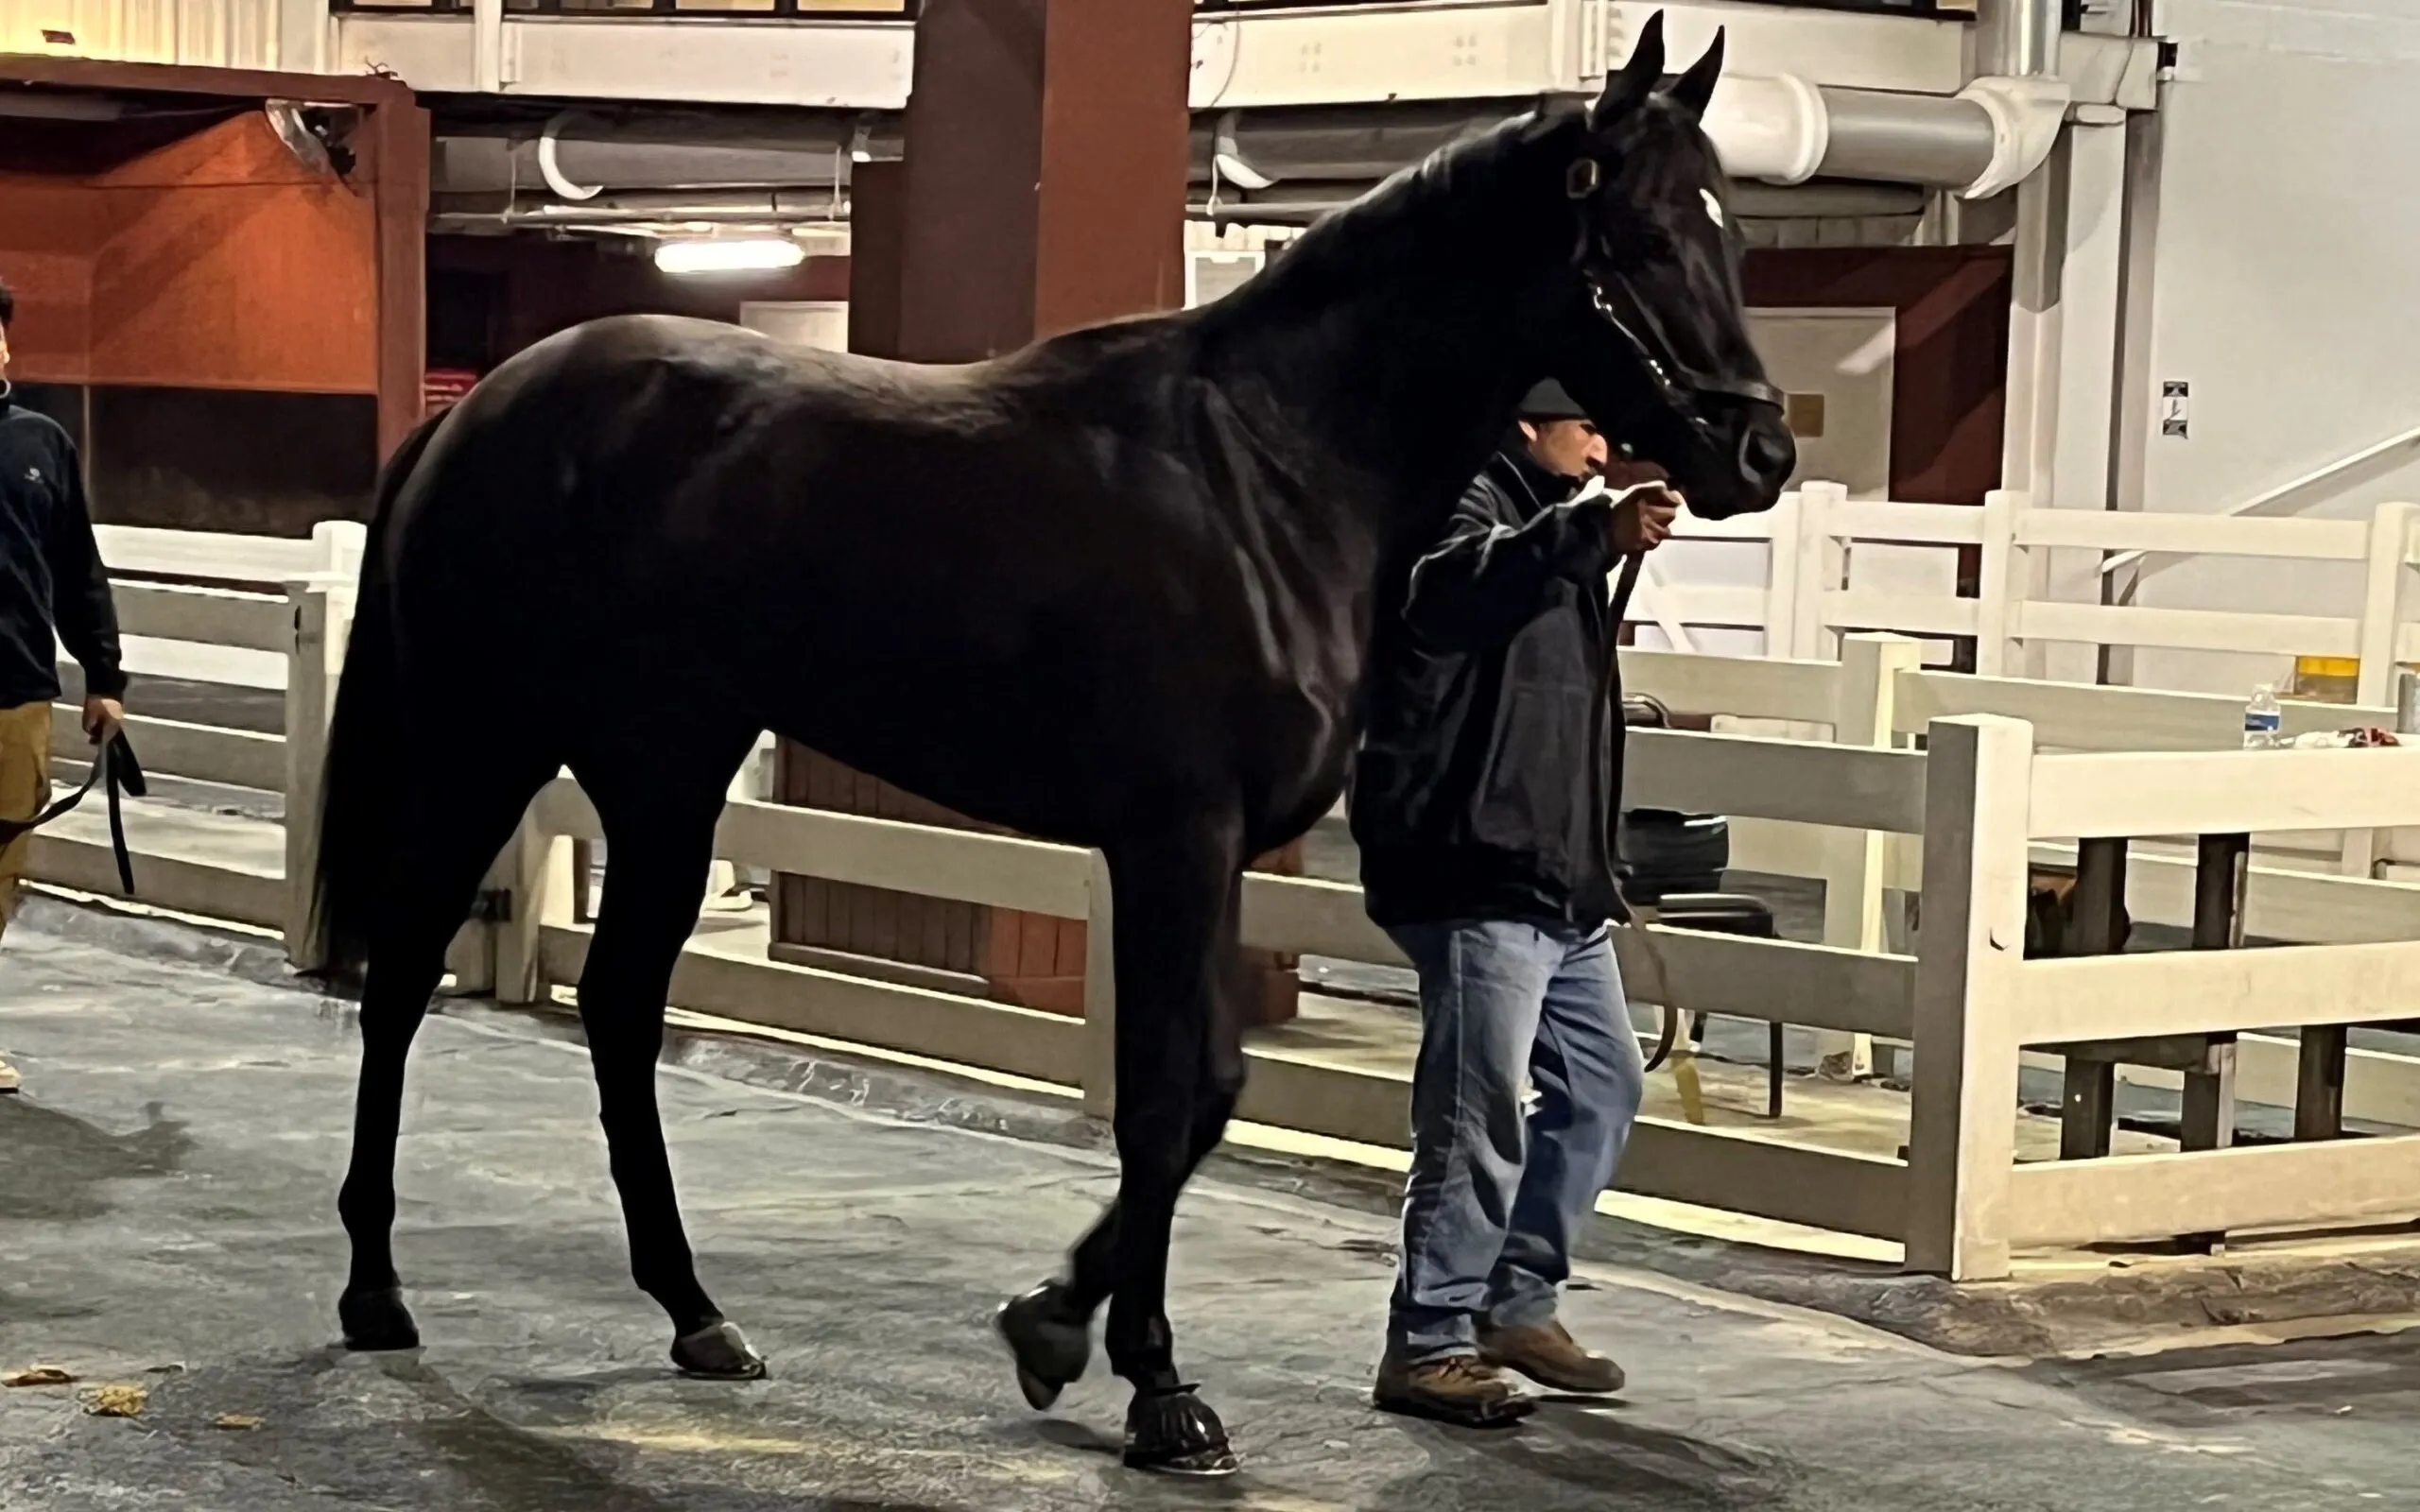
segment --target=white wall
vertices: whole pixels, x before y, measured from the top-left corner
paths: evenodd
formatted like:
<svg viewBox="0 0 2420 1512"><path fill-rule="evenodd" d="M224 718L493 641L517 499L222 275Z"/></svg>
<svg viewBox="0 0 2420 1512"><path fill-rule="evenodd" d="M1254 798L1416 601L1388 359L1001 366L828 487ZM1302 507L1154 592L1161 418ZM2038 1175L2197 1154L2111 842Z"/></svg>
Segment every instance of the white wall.
<svg viewBox="0 0 2420 1512"><path fill-rule="evenodd" d="M2153 511L2213 511L2242 501L2420 423L2420 0L2164 0L2162 28L2181 44L2181 65L2165 101L2152 365L2146 384L2180 379L2191 384L2191 436L2161 438L2155 410L2150 421L2143 507ZM2174 567L2147 582L2140 602L2162 607L2231 608L2253 602L2273 612L2329 612L2359 593L2359 567L2200 559ZM2232 692L2283 672L2283 662L2190 653L2140 653L2136 681ZM2303 512L2315 517L2357 515L2379 501L2420 498L2420 458L2407 453L2400 468L2346 485Z"/></svg>
<svg viewBox="0 0 2420 1512"><path fill-rule="evenodd" d="M251 68L276 66L280 0L0 0L0 51L39 55L93 57L125 60ZM75 40L63 43L46 37L45 32L65 34Z"/></svg>

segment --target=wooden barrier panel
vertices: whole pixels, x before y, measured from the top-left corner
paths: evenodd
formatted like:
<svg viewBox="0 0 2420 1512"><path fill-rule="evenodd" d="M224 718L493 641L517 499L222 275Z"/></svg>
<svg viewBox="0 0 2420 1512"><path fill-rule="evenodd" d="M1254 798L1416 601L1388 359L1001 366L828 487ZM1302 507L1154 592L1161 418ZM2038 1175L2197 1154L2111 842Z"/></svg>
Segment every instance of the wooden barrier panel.
<svg viewBox="0 0 2420 1512"><path fill-rule="evenodd" d="M2025 720L2035 727L2038 746L2083 751L2222 750L2239 747L2244 699L2232 696L2089 685L1925 671L1902 676L1894 725L1903 734L1920 733L1932 719L1984 713ZM2284 733L2291 735L2360 724L2393 728L2394 710L2286 700L2281 706Z"/></svg>
<svg viewBox="0 0 2420 1512"><path fill-rule="evenodd" d="M2197 610L2041 602L2028 602L2014 607L2013 633L2022 639L2261 654L2358 657L2360 625L2358 619L2224 610Z"/></svg>
<svg viewBox="0 0 2420 1512"><path fill-rule="evenodd" d="M2021 510L2014 527L2014 542L2020 546L2357 561L2364 559L2369 548L2369 522L2362 520L2319 520L2053 508Z"/></svg>
<svg viewBox="0 0 2420 1512"><path fill-rule="evenodd" d="M1089 860L1084 850L1035 841L746 800L728 802L717 834L717 857L758 868L1071 918L1085 918L1088 910ZM535 806L536 823L547 834L590 841L606 837L593 805L575 782L565 776L542 790Z"/></svg>
<svg viewBox="0 0 2420 1512"><path fill-rule="evenodd" d="M1713 657L1688 653L1626 649L1619 653L1623 691L1658 698L1678 712L1766 718L1829 726L1841 716L1841 669L1838 662L1759 658Z"/></svg>
<svg viewBox="0 0 2420 1512"><path fill-rule="evenodd" d="M291 633L289 611L284 600L219 590L118 583L112 589L122 633L128 636L202 643L217 646L283 654L290 648Z"/></svg>
<svg viewBox="0 0 2420 1512"><path fill-rule="evenodd" d="M1634 728L1627 733L1623 799L1629 805L1697 813L1717 813L1910 833L1923 833L1925 757L1916 752Z"/></svg>
<svg viewBox="0 0 2420 1512"><path fill-rule="evenodd" d="M1887 630L1914 635L1970 636L1979 633L1981 606L1979 600L1923 597L1910 594L1851 589L1827 591L1821 594L1823 623L1829 628L1858 630Z"/></svg>
<svg viewBox="0 0 2420 1512"><path fill-rule="evenodd" d="M149 773L270 792L284 792L286 782L285 742L281 736L182 722L135 714L126 720L127 732ZM89 761L93 749L82 730L80 708L63 703L52 707L51 746L53 757Z"/></svg>
<svg viewBox="0 0 2420 1512"><path fill-rule="evenodd" d="M2045 756L2034 765L2030 833L2045 838L2235 833L2302 830L2371 829L2420 823L2420 748L2079 754Z"/></svg>
<svg viewBox="0 0 2420 1512"><path fill-rule="evenodd" d="M100 524L94 529L103 560L112 572L273 584L332 568L323 540L256 536L134 526Z"/></svg>
<svg viewBox="0 0 2420 1512"><path fill-rule="evenodd" d="M1613 936L1628 993L1635 1001L1759 1021L1904 1038L1910 1033L1913 958L1661 927L1649 931L1652 943L1634 930L1616 930ZM1401 965L1406 959L1382 930L1368 920L1358 888L1345 884L1247 875L1244 885L1244 944L1291 954Z"/></svg>
<svg viewBox="0 0 2420 1512"><path fill-rule="evenodd" d="M2322 1226L2420 1216L2420 1134L2386 1139L2336 1141L2250 1148L2133 1156L2019 1166L2010 1182L2009 1230L2014 1243L2076 1245L2240 1229Z"/></svg>
<svg viewBox="0 0 2420 1512"><path fill-rule="evenodd" d="M1658 928L1649 932L1651 941L1630 930L1615 931L1614 939L1628 995L1635 1001L1742 1019L1902 1040L1911 1037L1915 959L1790 941L1751 939L1711 933Z"/></svg>
<svg viewBox="0 0 2420 1512"><path fill-rule="evenodd" d="M1963 545L1980 544L1985 538L1981 513L1972 508L1936 505L1847 500L1844 496L1827 511L1821 526L1831 535L1860 540Z"/></svg>
<svg viewBox="0 0 2420 1512"><path fill-rule="evenodd" d="M268 929L281 929L285 921L287 888L282 876L138 851L134 861L139 903L204 919L226 919ZM37 882L112 899L121 893L113 852L106 842L91 842L38 832L33 839L30 874Z"/></svg>
<svg viewBox="0 0 2420 1512"><path fill-rule="evenodd" d="M777 962L736 958L692 947L684 951L676 968L670 994L675 1005L721 1017L988 1069L1066 1086L1080 1086L1085 1056L1081 1024L1063 1016ZM541 957L546 981L574 982L585 963L592 934L586 927L548 926L541 935Z"/></svg>
<svg viewBox="0 0 2420 1512"><path fill-rule="evenodd" d="M2362 1012L2410 1013L2420 1007L2410 996L2420 978L2420 940L2389 943L2302 946L2082 957L2027 962L2016 974L2015 1014L2019 1037L2028 1044L2336 1024Z"/></svg>

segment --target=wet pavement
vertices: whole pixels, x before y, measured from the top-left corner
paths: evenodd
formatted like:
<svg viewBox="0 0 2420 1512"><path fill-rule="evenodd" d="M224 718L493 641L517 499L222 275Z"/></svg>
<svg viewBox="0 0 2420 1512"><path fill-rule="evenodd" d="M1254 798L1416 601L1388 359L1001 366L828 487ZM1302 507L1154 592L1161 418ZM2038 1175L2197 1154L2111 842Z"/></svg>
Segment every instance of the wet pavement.
<svg viewBox="0 0 2420 1512"><path fill-rule="evenodd" d="M1134 1477L1114 1460L1124 1393L1098 1373L1047 1418L1025 1409L985 1328L999 1296L1046 1272L1110 1187L1097 1137L1003 1138L978 1089L812 1062L736 1079L713 1042L687 1044L662 1076L662 1098L703 1278L773 1361L773 1379L743 1386L681 1381L665 1365L666 1327L629 1282L581 1049L562 1022L471 1007L432 1020L418 1048L401 1165L399 1251L428 1346L406 1356L352 1357L332 1346L343 1250L334 1215L357 1040L350 1005L264 981L260 962L209 936L96 921L40 907L0 955L0 1044L26 1072L27 1094L0 1101L0 1373L55 1364L80 1384L0 1390L0 1507L25 1512L179 1506L230 1512L354 1507L477 1512L900 1512L1067 1508L1760 1508L1879 1512L2420 1507L2409 1442L2420 1411L2420 1334L2035 1364L1955 1358L1838 1318L1750 1300L1644 1268L1587 1265L1568 1319L1624 1356L1635 1384L1617 1403L1550 1403L1517 1432L1473 1435L1378 1416L1362 1404L1391 1267L1385 1215L1226 1169L1195 1186L1179 1223L1173 1308L1184 1359L1236 1434L1247 1473L1210 1487ZM114 1382L146 1388L139 1417L91 1416L80 1390Z"/></svg>

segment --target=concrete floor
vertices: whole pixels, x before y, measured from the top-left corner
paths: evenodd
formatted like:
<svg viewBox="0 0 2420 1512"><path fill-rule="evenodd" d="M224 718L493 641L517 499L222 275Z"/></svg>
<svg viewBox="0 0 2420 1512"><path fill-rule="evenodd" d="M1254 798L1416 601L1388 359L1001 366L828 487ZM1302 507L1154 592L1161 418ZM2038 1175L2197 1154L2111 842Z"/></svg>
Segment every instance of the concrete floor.
<svg viewBox="0 0 2420 1512"><path fill-rule="evenodd" d="M706 1281L774 1361L774 1379L746 1387L679 1381L663 1363L664 1325L629 1284L580 1048L560 1023L469 1007L432 1021L420 1044L402 1162L401 1253L429 1346L412 1356L351 1357L331 1347L342 1250L331 1205L343 1157L356 1035L350 1006L229 971L238 953L212 938L39 910L0 956L0 1042L27 1073L27 1093L0 1101L0 1373L42 1363L149 1389L137 1418L88 1416L75 1387L0 1390L0 1507L26 1512L176 1506L221 1512L362 1507L474 1512L1140 1508L1761 1508L1886 1512L2420 1507L2408 1445L2420 1406L2420 1334L2036 1366L1950 1357L1835 1318L1743 1299L1641 1269L1588 1265L1567 1306L1574 1328L1624 1356L1636 1385L1616 1404L1551 1404L1515 1433L1476 1436L1378 1416L1362 1404L1391 1267L1386 1218L1223 1174L1197 1184L1180 1222L1173 1307L1184 1352L1249 1456L1244 1478L1210 1488L1132 1477L1112 1458L1124 1396L1097 1375L1050 1418L1025 1410L984 1327L1000 1294L1046 1271L1109 1187L1098 1152L967 1130L952 1083L868 1098L863 1084L802 1064L782 1091L713 1074L711 1047L683 1051L662 1076L662 1099Z"/></svg>

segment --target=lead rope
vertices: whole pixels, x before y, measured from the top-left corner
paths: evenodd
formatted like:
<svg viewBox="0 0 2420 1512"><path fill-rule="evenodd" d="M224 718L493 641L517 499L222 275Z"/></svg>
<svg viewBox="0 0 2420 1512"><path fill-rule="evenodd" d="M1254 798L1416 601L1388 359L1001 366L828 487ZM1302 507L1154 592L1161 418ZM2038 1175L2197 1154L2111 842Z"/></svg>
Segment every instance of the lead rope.
<svg viewBox="0 0 2420 1512"><path fill-rule="evenodd" d="M125 897L134 897L134 883L130 853L126 837L121 806L121 794L141 798L147 795L147 785L141 767L122 731L95 752L85 781L79 787L24 820L0 820L0 846L4 846L74 811L97 785L103 788L106 797L112 852Z"/></svg>
<svg viewBox="0 0 2420 1512"><path fill-rule="evenodd" d="M1620 717L1614 692L1618 679L1619 634L1629 606L1644 569L1644 554L1631 554L1624 558L1610 603L1608 621L1609 638L1599 672L1591 733L1590 776L1601 818L1605 879L1620 911L1619 926L1634 933L1655 970L1661 996L1670 998L1670 974L1660 946L1622 887L1618 857L1618 795L1603 791L1608 774L1606 746L1608 723ZM1656 1046L1644 1064L1644 1071L1653 1073L1670 1057L1677 1042L1682 1011L1668 1001L1665 1003Z"/></svg>

